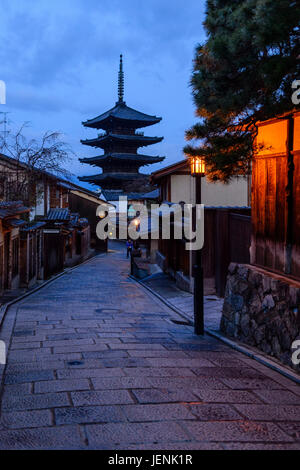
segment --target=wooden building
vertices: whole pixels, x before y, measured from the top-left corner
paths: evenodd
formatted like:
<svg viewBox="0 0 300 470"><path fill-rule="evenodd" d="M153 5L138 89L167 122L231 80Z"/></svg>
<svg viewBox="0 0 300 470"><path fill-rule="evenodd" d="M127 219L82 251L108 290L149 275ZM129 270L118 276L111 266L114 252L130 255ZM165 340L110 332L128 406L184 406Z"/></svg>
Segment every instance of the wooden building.
<svg viewBox="0 0 300 470"><path fill-rule="evenodd" d="M64 179L43 171L36 170L36 182L35 187L31 189L36 192L36 197L33 205L31 206L29 218L31 222L43 220L46 217L50 210L55 208L68 209L72 212L78 212L80 216L88 219L91 229L91 247L105 252L107 248L107 243L98 239L96 235L96 228L98 221L96 214L97 207L101 204L111 208L110 203L103 199L96 193ZM15 192L15 182L20 176L20 171L26 174L27 168L25 164L5 155L0 154L0 200L10 200Z"/></svg>
<svg viewBox="0 0 300 470"><path fill-rule="evenodd" d="M20 283L21 287L29 287L34 284L39 280L44 279L44 243L43 228L46 223L37 221L37 222L26 223L20 230Z"/></svg>
<svg viewBox="0 0 300 470"><path fill-rule="evenodd" d="M111 206L113 208L112 204L101 198L97 195L91 191L86 190L77 186L73 185L70 186L69 199L69 208L71 212L82 214L88 220L90 228L90 244L91 248L100 251L107 251L107 240L101 240L97 237L96 230L99 219L96 213L99 205L107 207L107 212Z"/></svg>
<svg viewBox="0 0 300 470"><path fill-rule="evenodd" d="M60 207L64 208L68 207L68 199L69 189L63 185L64 180L44 171L34 170L36 176L34 185L29 188L26 185L26 176L28 173L28 166L24 163L2 154L0 154L0 200L9 201L13 199L16 193L21 197L23 201L31 202L30 213L29 217L31 221L39 219L46 216L50 208ZM32 192L35 196L28 194L28 191ZM23 185L20 181L24 181Z"/></svg>
<svg viewBox="0 0 300 470"><path fill-rule="evenodd" d="M25 207L22 202L0 202L0 292L11 289L17 289L20 284L20 230L27 222L20 217L29 214L29 208Z"/></svg>
<svg viewBox="0 0 300 470"><path fill-rule="evenodd" d="M300 279L300 146L300 112L298 111L273 119L258 124L258 133L257 140L258 150L253 161L253 183L252 190L253 224L251 251L251 264L266 268L278 273L282 273L296 279Z"/></svg>
<svg viewBox="0 0 300 470"><path fill-rule="evenodd" d="M65 266L73 265L90 256L95 248L103 251L107 250L107 244L96 237L96 226L99 220L96 215L97 208L100 204L105 205L109 208L110 204L102 199L95 193L44 171L34 170L35 177L34 182L29 185L35 196L29 194L26 179L29 174L27 165L0 153L0 202L0 234L0 291L13 289L30 287L40 279L47 279L52 275L63 270ZM23 208L24 204L12 201L13 196L20 190L21 195L32 204L30 208ZM21 215L26 220L20 220ZM90 226L92 233L90 237Z"/></svg>
<svg viewBox="0 0 300 470"><path fill-rule="evenodd" d="M225 290L227 272L230 261L249 262L250 235L251 231L250 188L250 178L237 177L230 184L216 183L209 183L203 175L201 179L201 200L205 207L203 260L204 278L204 285L206 294L216 293L223 297ZM158 185L159 193L159 202L195 204L195 179L191 175L189 163L186 159L152 173L152 182ZM160 240L154 240L150 243L156 250L156 260L162 269L169 272L175 279L179 287L189 291L193 291L193 268L195 252L185 250L185 240Z"/></svg>
<svg viewBox="0 0 300 470"><path fill-rule="evenodd" d="M158 170L152 173L151 178L153 184L157 184L159 188L159 197L160 201L167 201L175 203L183 202L188 203L195 204L195 178L191 176L190 165L187 159L178 162ZM241 176L235 178L228 184L224 184L220 182L212 183L207 180L204 175L201 179L201 200L204 205L209 206L217 206L250 207L251 199L251 182L249 177L246 178Z"/></svg>
<svg viewBox="0 0 300 470"><path fill-rule="evenodd" d="M58 209L52 209L48 212L43 229L44 243L43 247L44 269L44 278L47 279L52 275L63 270L64 266L72 266L85 259L89 256L90 248L90 227L87 219L81 219L78 214L71 213L68 209L56 208Z"/></svg>
<svg viewBox="0 0 300 470"><path fill-rule="evenodd" d="M265 353L271 355L300 372L300 366L292 362L293 342L300 338L300 166L300 111L292 111L286 114L264 122L257 123L258 127L257 144L253 161L252 182L252 230L250 256L250 264L240 264L232 263L229 268L221 325L221 329L226 335L238 338L242 341L261 350Z"/></svg>

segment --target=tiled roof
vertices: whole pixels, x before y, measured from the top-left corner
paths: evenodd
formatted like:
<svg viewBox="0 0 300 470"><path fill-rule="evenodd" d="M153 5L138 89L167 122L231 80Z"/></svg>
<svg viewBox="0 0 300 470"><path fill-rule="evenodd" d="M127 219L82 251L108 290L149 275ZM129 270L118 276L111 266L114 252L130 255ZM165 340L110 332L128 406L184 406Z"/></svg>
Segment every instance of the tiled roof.
<svg viewBox="0 0 300 470"><path fill-rule="evenodd" d="M155 190L146 193L140 194L139 200L140 199L155 199L159 197L159 189L153 189Z"/></svg>
<svg viewBox="0 0 300 470"><path fill-rule="evenodd" d="M101 135L97 138L93 139L80 140L82 144L97 147L101 147L109 142L117 141L121 142L123 141L132 143L139 147L149 145L163 141L163 137L152 137L135 134L127 135L116 134L110 133L106 133L108 134Z"/></svg>
<svg viewBox="0 0 300 470"><path fill-rule="evenodd" d="M12 217L16 215L26 213L30 211L30 209L24 206L22 201L16 201L12 202L0 202L0 219L3 219L7 217Z"/></svg>
<svg viewBox="0 0 300 470"><path fill-rule="evenodd" d="M80 182L81 181L92 182L102 182L106 180L125 181L129 181L133 180L142 179L146 177L148 177L149 176L144 174L138 173L102 173L102 174L87 176L79 177Z"/></svg>
<svg viewBox="0 0 300 470"><path fill-rule="evenodd" d="M185 159L167 166L162 168L155 171L151 174L151 178L154 180L160 179L161 177L174 173L179 170L185 170L190 171L189 167L189 163L188 159Z"/></svg>
<svg viewBox="0 0 300 470"><path fill-rule="evenodd" d="M112 191L106 190L108 191L102 191L105 192L105 198L106 196L108 200L113 201L118 201L120 196L126 196L128 200L136 200L140 198L141 194L141 193L132 192L114 191L116 192Z"/></svg>
<svg viewBox="0 0 300 470"><path fill-rule="evenodd" d="M78 224L83 227L85 227L89 225L89 222L87 218L79 218L78 220Z"/></svg>
<svg viewBox="0 0 300 470"><path fill-rule="evenodd" d="M119 190L102 190L102 193L104 196L108 201L118 201L119 197L122 196L127 196L128 200L139 200L152 199L156 199L159 195L159 191L160 190L156 189L148 193L126 192Z"/></svg>
<svg viewBox="0 0 300 470"><path fill-rule="evenodd" d="M151 156L139 154L117 153L109 153L107 154L93 157L83 158L79 159L81 163L93 164L97 165L98 164L104 163L108 161L119 160L141 164L142 165L155 163L163 161L165 157L155 156Z"/></svg>
<svg viewBox="0 0 300 470"><path fill-rule="evenodd" d="M9 219L5 219L4 224L7 226L15 228L21 227L25 225L26 225L27 222L25 220L16 218L7 218Z"/></svg>
<svg viewBox="0 0 300 470"><path fill-rule="evenodd" d="M45 222L39 221L34 223L28 224L26 224L26 226L22 228L22 232L29 232L33 230L36 230L44 226L45 226Z"/></svg>
<svg viewBox="0 0 300 470"><path fill-rule="evenodd" d="M121 190L102 190L101 193L106 199L108 201L117 201L120 195L121 196L126 194Z"/></svg>
<svg viewBox="0 0 300 470"><path fill-rule="evenodd" d="M53 208L55 209L50 209L47 215L47 220L50 221L66 221L70 220L70 214L69 209L57 208Z"/></svg>
<svg viewBox="0 0 300 470"><path fill-rule="evenodd" d="M79 213L71 213L70 216L70 223L74 225L76 225L78 223L79 217Z"/></svg>
<svg viewBox="0 0 300 470"><path fill-rule="evenodd" d="M82 123L85 127L102 128L106 128L109 121L113 119L128 121L136 128L141 127L145 127L149 125L152 125L161 121L161 117L154 116L145 114L127 106L125 102L118 102L115 106L106 112L100 115L93 119L88 120Z"/></svg>

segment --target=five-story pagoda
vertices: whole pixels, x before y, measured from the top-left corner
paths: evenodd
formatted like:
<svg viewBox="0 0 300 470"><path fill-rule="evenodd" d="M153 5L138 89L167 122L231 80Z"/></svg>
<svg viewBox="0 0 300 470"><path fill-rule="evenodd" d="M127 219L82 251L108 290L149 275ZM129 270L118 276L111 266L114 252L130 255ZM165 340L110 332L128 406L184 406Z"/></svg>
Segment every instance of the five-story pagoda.
<svg viewBox="0 0 300 470"><path fill-rule="evenodd" d="M80 162L85 163L102 168L103 172L95 175L80 177L79 180L100 186L103 189L118 190L126 192L142 192L149 191L149 176L138 171L140 167L162 161L166 157L153 156L138 154L138 148L151 145L162 141L164 137L152 137L144 136L144 132L137 132L138 129L153 125L161 121L160 117L153 116L145 114L127 106L123 99L124 95L124 76L123 69L122 56L121 54L118 81L118 100L113 108L95 118L82 123L86 127L101 129L105 131L93 139L81 140L81 144L103 149L105 154L89 158L81 158Z"/></svg>

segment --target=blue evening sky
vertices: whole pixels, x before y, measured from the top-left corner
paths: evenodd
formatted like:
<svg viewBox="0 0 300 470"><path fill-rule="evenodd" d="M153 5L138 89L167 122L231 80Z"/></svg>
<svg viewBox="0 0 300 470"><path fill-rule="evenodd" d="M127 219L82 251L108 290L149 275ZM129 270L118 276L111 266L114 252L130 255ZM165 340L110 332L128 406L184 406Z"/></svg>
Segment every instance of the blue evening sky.
<svg viewBox="0 0 300 470"><path fill-rule="evenodd" d="M189 84L195 45L204 40L203 22L205 6L204 0L11 0L1 0L0 31L1 46L0 51L0 80L7 82L7 104L0 106L0 111L7 111L13 128L28 120L31 126L26 131L29 137L38 137L48 130L62 132L64 141L70 145L76 155L67 167L77 176L98 173L96 168L78 163L77 157L92 156L103 152L80 144L80 139L92 138L98 131L83 128L81 121L92 118L111 108L117 100L117 77L120 53L123 54L125 78L125 100L128 105L143 112L163 117L161 124L143 129L146 135L165 136L162 143L140 149L141 153L166 156L165 162L148 167L142 167L141 171L147 173L183 158L184 132L196 120Z"/></svg>

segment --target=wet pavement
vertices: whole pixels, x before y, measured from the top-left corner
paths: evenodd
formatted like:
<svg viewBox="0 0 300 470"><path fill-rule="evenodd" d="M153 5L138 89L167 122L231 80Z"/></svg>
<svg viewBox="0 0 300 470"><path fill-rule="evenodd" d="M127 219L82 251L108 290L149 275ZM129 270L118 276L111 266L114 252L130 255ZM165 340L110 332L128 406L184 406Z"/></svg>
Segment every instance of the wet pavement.
<svg viewBox="0 0 300 470"><path fill-rule="evenodd" d="M7 364L4 371L1 401L0 449L179 449L300 449L300 387L288 379L226 346L212 337L196 337L191 326L180 324L182 318L142 287L128 277L129 265L122 244L116 251L96 257L53 282L10 308L1 330L0 339L5 339L9 346Z"/></svg>
<svg viewBox="0 0 300 470"><path fill-rule="evenodd" d="M192 294L177 287L175 281L167 274L162 272L153 275L141 281L143 285L144 285L159 295L178 311L178 310L189 320L193 322L194 320L194 298ZM216 294L204 295L205 325L205 327L212 331L220 332L220 325L224 298L219 298Z"/></svg>

